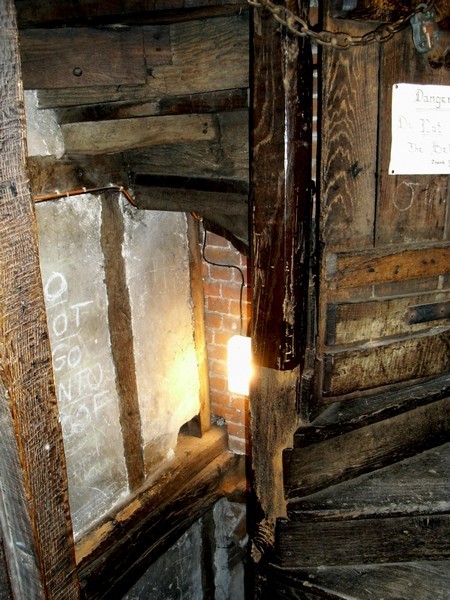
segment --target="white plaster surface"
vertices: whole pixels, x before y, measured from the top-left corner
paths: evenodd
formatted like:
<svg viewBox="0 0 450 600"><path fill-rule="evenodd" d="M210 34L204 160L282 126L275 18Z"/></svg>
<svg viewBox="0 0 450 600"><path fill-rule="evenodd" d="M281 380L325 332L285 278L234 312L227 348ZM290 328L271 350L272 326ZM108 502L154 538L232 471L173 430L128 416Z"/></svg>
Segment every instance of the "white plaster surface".
<svg viewBox="0 0 450 600"><path fill-rule="evenodd" d="M38 225L40 257L60 419L68 470L69 498L75 535L79 535L97 519L104 514L128 492L124 453L119 420L118 400L115 382L115 370L111 354L107 308L107 295L104 280L104 260L100 244L101 206L99 197L84 195L57 202L38 204L36 208Z"/></svg>
<svg viewBox="0 0 450 600"><path fill-rule="evenodd" d="M54 111L50 109L38 109L38 98L36 90L25 90L24 94L25 100L25 108L27 127L27 140L28 156L44 156L53 155L60 159L64 153L64 144L63 135Z"/></svg>
<svg viewBox="0 0 450 600"><path fill-rule="evenodd" d="M193 317L191 300L186 218L184 213L157 211L139 211L124 204L125 234L123 252L126 264L126 274L132 312L132 322L137 384L144 445L155 444L161 452L170 455L176 445L179 428L199 412L199 385L197 363L193 333Z"/></svg>

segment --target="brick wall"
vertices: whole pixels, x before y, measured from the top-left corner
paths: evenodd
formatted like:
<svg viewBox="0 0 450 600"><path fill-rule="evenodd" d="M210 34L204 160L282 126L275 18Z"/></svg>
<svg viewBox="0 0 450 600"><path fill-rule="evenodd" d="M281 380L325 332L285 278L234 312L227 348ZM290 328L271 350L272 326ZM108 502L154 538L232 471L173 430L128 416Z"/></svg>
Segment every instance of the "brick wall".
<svg viewBox="0 0 450 600"><path fill-rule="evenodd" d="M211 411L214 421L225 422L228 430L230 451L240 454L246 453L246 442L248 407L248 397L230 393L227 386L227 342L230 337L240 333L240 300L241 277L237 269L212 265L203 260L203 275L205 299L205 319L210 385ZM247 258L241 254L225 239L207 231L205 256L208 261L222 265L235 265L243 271L245 285L243 292L243 334L246 335L250 316L250 290L248 279L249 270Z"/></svg>

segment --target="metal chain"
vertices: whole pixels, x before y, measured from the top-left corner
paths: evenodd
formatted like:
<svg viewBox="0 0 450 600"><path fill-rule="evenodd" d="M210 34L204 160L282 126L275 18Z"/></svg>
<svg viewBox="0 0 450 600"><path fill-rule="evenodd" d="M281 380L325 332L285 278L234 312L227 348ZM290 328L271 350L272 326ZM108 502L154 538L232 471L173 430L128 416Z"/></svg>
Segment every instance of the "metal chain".
<svg viewBox="0 0 450 600"><path fill-rule="evenodd" d="M337 49L345 50L355 46L363 46L375 43L383 43L389 40L406 26L415 14L431 10L435 4L435 0L429 0L425 3L419 4L414 11L405 17L403 17L392 23L383 24L371 31L361 36L353 36L344 32L333 32L325 30L321 31L314 31L306 21L295 14L284 6L273 3L271 0L247 0L250 5L257 8L266 8L280 24L284 26L294 35L300 37L307 37L318 44L333 47Z"/></svg>

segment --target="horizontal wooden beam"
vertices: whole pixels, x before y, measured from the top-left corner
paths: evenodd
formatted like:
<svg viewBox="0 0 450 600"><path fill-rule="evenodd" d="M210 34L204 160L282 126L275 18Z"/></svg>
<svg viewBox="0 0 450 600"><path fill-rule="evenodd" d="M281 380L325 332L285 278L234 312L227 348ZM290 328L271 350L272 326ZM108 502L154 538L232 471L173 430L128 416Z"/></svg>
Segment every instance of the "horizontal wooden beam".
<svg viewBox="0 0 450 600"><path fill-rule="evenodd" d="M284 456L286 497L292 498L305 496L330 486L356 477L394 463L422 451L446 442L450 431L450 397L414 409L392 417L388 420L377 422L341 435L306 447L285 451Z"/></svg>
<svg viewBox="0 0 450 600"><path fill-rule="evenodd" d="M281 567L300 567L322 565L336 565L378 563L392 563L422 560L450 559L450 548L448 544L448 538L450 534L450 515L425 515L421 516L390 518L358 519L347 521L321 522L304 523L280 520L277 525L278 546L276 551Z"/></svg>
<svg viewBox="0 0 450 600"><path fill-rule="evenodd" d="M248 4L240 0L148 0L144 3L140 0L112 0L105 4L102 0L84 0L62 4L57 0L50 0L44 3L37 0L18 0L16 3L19 29L54 26L61 27L87 25L92 26L110 24L146 24L158 22L176 22L181 20L235 13L241 10L248 10Z"/></svg>
<svg viewBox="0 0 450 600"><path fill-rule="evenodd" d="M243 462L241 458L226 451L226 436L223 429L213 428L201 438L188 437L180 440L172 463L162 471L155 472L151 482L133 495L115 514L108 517L94 530L78 542L76 549L78 568L83 597L91 600L104 599L114 599L126 592L152 562L172 545L184 531L221 497L242 486L244 479Z"/></svg>
<svg viewBox="0 0 450 600"><path fill-rule="evenodd" d="M107 153L116 153L132 149L175 143L180 143L214 139L218 135L211 115L173 115L157 117L143 117L139 119L129 119L67 124L62 126L66 155L97 155Z"/></svg>
<svg viewBox="0 0 450 600"><path fill-rule="evenodd" d="M450 243L446 242L433 245L425 245L414 248L384 248L354 253L330 254L326 257L326 279L330 288L353 288L383 283L403 281L411 279L444 275L450 273Z"/></svg>
<svg viewBox="0 0 450 600"><path fill-rule="evenodd" d="M245 87L228 90L224 90L175 96L166 96L150 101L143 100L136 102L118 102L57 109L58 122L62 124L89 121L99 121L128 118L198 113L199 114L228 111L248 108L248 91Z"/></svg>

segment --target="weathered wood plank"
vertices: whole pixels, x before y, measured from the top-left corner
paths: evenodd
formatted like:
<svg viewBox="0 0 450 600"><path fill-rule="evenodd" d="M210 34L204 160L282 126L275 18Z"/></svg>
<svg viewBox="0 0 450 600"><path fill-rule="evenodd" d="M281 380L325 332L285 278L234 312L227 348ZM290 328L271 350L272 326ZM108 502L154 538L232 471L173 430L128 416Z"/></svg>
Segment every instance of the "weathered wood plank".
<svg viewBox="0 0 450 600"><path fill-rule="evenodd" d="M391 336L418 332L431 327L441 325L450 325L450 316L446 316L444 311L439 312L439 307L450 298L450 292L437 292L432 294L419 295L400 298L341 304L329 304L327 311L326 344L333 345L359 343ZM417 312L425 313L427 307L430 307L426 316L418 317ZM437 304L437 308L434 312L431 307Z"/></svg>
<svg viewBox="0 0 450 600"><path fill-rule="evenodd" d="M137 119L127 119L107 121L66 124L62 126L66 155L95 155L107 153L116 153L131 149L159 145L217 139L217 133L213 119L208 115L172 115L157 117L144 117Z"/></svg>
<svg viewBox="0 0 450 600"><path fill-rule="evenodd" d="M330 7L333 15L340 18L377 22L394 22L399 19L409 16L414 9L421 3L421 0L357 0L356 2L347 4L341 0L331 0ZM437 20L442 28L441 22L449 15L449 8L446 0L436 0L437 16Z"/></svg>
<svg viewBox="0 0 450 600"><path fill-rule="evenodd" d="M418 53L412 42L411 32L408 28L383 45L381 52L380 73L381 99L380 110L379 147L378 194L379 200L377 208L376 229L376 245L396 244L429 240L443 240L444 236L448 200L450 196L449 177L445 175L391 175L388 170L390 157L391 133L392 109L392 85L401 82L408 82L420 84L450 85L450 72L444 68L434 69L429 67L427 54Z"/></svg>
<svg viewBox="0 0 450 600"><path fill-rule="evenodd" d="M199 377L199 393L200 409L198 417L199 423L199 431L200 435L204 434L211 428L211 415L209 389L209 377L207 355L204 315L204 294L202 274L202 261L200 249L199 223L190 213L187 217L187 230L189 249L190 279L191 285L191 294L193 306L194 330L194 339L197 358Z"/></svg>
<svg viewBox="0 0 450 600"><path fill-rule="evenodd" d="M379 387L405 381L440 375L450 371L450 328L436 327L431 333L426 332L410 337L404 337L392 342L387 341L369 342L361 348L356 350L340 350L326 352L324 356L324 381L323 386L324 394L336 396Z"/></svg>
<svg viewBox="0 0 450 600"><path fill-rule="evenodd" d="M116 372L116 387L119 399L120 420L129 488L133 491L143 483L145 474L141 425L137 384L130 298L126 279L125 262L123 255L124 233L124 225L122 213L117 199L103 198L102 204L101 243L104 259L105 278L108 300L108 316L111 350Z"/></svg>
<svg viewBox="0 0 450 600"><path fill-rule="evenodd" d="M75 599L79 596L73 549L73 541L67 492L67 482L61 428L59 424L42 285L39 267L36 223L25 170L25 141L23 101L14 3L8 0L2 7L0 16L0 136L2 147L0 158L0 382L1 414L7 427L2 434L6 440L13 440L15 447L8 443L7 450L13 457L12 470L1 474L3 493L17 494L16 504L27 507L28 517L23 514L20 521L15 522L14 512L5 515L13 532L16 527L27 532L24 551L27 555L29 539L34 539L45 598L64 599ZM28 570L16 553L13 558L18 576ZM39 598L39 585L34 572L29 582ZM2 508L6 511L12 507L10 503Z"/></svg>
<svg viewBox="0 0 450 600"><path fill-rule="evenodd" d="M182 143L175 137L170 144L165 144L139 150L124 153L124 158L133 173L140 174L175 176L179 177L229 180L233 179L242 182L249 182L248 113L245 109L211 115L217 135L211 140ZM247 186L245 193L249 190Z"/></svg>
<svg viewBox="0 0 450 600"><path fill-rule="evenodd" d="M320 228L322 241L329 248L349 249L365 248L373 246L373 225L375 213L376 192L375 181L377 136L378 94L378 49L376 45L354 48L349 52L337 52L332 48L323 50L322 69L322 115L320 192L321 202ZM361 35L368 32L369 26L355 23L346 23L346 31L352 35ZM327 18L324 24L327 29L338 30L342 28L342 24Z"/></svg>
<svg viewBox="0 0 450 600"><path fill-rule="evenodd" d="M163 20L164 22L204 17L204 16L226 14L233 8L236 13L247 6L240 0L147 0L143 6L142 0L110 0L106 6L102 0L84 0L74 3L62 5L58 0L53 0L43 3L38 0L19 0L15 3L17 7L19 28L62 26L96 25L115 24L139 24Z"/></svg>
<svg viewBox="0 0 450 600"><path fill-rule="evenodd" d="M290 498L305 496L335 484L378 469L448 441L450 429L450 398L446 398L393 417L309 446L284 451L284 467L286 496Z"/></svg>
<svg viewBox="0 0 450 600"><path fill-rule="evenodd" d="M66 88L39 92L40 107L60 107L123 101L127 102L146 101L174 96L248 87L248 47L249 25L248 13L244 12L240 15L174 24L170 26L170 33L172 60L171 64L155 66L146 84L139 86L128 85L79 88Z"/></svg>
<svg viewBox="0 0 450 600"><path fill-rule="evenodd" d="M190 94L182 96L162 97L153 101L127 102L118 102L56 109L58 120L60 124L88 121L97 121L139 117L197 113L198 114L217 112L231 111L248 108L248 90L243 88L228 90L222 90L203 93Z"/></svg>
<svg viewBox="0 0 450 600"><path fill-rule="evenodd" d="M278 24L268 12L254 11L255 23L253 39L253 128L251 134L251 186L253 198L253 220L254 258L253 297L256 304L252 321L253 330L252 343L254 359L265 368L288 369L297 366L303 360L305 339L305 312L309 264L308 257L308 233L310 229L311 198L310 181L312 111L312 61L310 43L284 33L278 34Z"/></svg>
<svg viewBox="0 0 450 600"><path fill-rule="evenodd" d="M0 600L12 600L13 597L8 576L7 568L4 550L3 541L0 534Z"/></svg>
<svg viewBox="0 0 450 600"><path fill-rule="evenodd" d="M448 544L448 538L450 534L450 515L428 515L415 517L381 518L343 521L306 523L283 520L277 521L277 544L276 553L280 564L285 567L304 567L322 565L333 565L405 562L420 560L441 560L450 558L450 548Z"/></svg>
<svg viewBox="0 0 450 600"><path fill-rule="evenodd" d="M225 451L226 443L223 430L212 429L200 439L189 437L179 444L174 462L163 471L155 474L153 482L136 494L115 514L104 520L102 524L77 545L78 566L83 597L91 599L108 598L113 599L128 589L154 559L165 550L206 510L218 499L241 482L244 476L241 459Z"/></svg>
<svg viewBox="0 0 450 600"><path fill-rule="evenodd" d="M402 281L418 278L444 275L450 273L450 243L444 243L433 245L425 245L421 247L395 249L383 248L377 251L370 252L344 253L335 255L331 254L327 256L327 272L326 277L331 287L350 288L366 285Z"/></svg>
<svg viewBox="0 0 450 600"><path fill-rule="evenodd" d="M323 598L331 600L371 600L375 599L394 600L447 600L450 586L450 562L432 560L392 564L331 566L302 569L297 568L285 569L271 565L266 568L271 594L263 598L269 600L277 598L277 592L281 589L280 598L292 600L304 600L310 598ZM317 596L312 593L317 591Z"/></svg>
<svg viewBox="0 0 450 600"><path fill-rule="evenodd" d="M292 500L288 505L288 518L295 520L335 520L370 517L450 513L450 444L448 443L400 462L340 484L300 499Z"/></svg>
<svg viewBox="0 0 450 600"><path fill-rule="evenodd" d="M142 28L136 28L107 30L72 28L63 29L27 30L20 34L20 44L24 89L44 89L127 84L145 84L147 76L144 49L143 32ZM145 37L149 45L150 35Z"/></svg>
<svg viewBox="0 0 450 600"><path fill-rule="evenodd" d="M408 386L404 389L385 391L377 395L337 401L327 407L309 424L302 425L294 434L294 447L303 447L341 434L402 413L412 409L450 396L450 373L428 381Z"/></svg>

